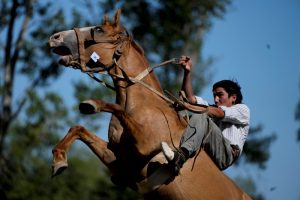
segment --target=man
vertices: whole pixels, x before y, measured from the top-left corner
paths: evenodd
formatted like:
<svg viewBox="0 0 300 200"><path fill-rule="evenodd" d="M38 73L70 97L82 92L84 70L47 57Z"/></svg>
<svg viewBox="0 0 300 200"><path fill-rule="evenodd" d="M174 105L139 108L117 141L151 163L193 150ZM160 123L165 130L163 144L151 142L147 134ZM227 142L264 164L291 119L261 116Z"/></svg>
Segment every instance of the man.
<svg viewBox="0 0 300 200"><path fill-rule="evenodd" d="M199 114L193 114L190 120L187 128L183 134L180 142L180 146L175 152L170 148L166 142L161 142L162 150L170 165L174 167L174 172L176 176L186 160L202 147L208 154L219 168L219 169L224 170L235 162L240 155L249 130L250 112L249 108L244 104L242 104L243 97L241 93L241 89L237 82L229 80L223 80L218 82L213 85L214 106L209 106L207 102L200 97L195 96L193 92L191 80L192 61L190 57L185 56L181 56L180 61L181 66L184 68L184 75L182 87L190 104L202 104L207 105L208 110L207 113Z"/></svg>

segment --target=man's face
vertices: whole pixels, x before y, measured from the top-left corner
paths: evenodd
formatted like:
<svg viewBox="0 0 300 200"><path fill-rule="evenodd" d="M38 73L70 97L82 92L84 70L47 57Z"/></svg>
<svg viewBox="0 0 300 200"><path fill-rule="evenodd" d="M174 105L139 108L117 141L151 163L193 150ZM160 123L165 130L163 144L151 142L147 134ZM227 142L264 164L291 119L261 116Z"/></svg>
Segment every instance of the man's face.
<svg viewBox="0 0 300 200"><path fill-rule="evenodd" d="M225 90L224 88L220 87L217 88L213 91L214 101L217 106L225 106L229 107L235 104L236 99L236 95L233 95L229 97L229 95Z"/></svg>

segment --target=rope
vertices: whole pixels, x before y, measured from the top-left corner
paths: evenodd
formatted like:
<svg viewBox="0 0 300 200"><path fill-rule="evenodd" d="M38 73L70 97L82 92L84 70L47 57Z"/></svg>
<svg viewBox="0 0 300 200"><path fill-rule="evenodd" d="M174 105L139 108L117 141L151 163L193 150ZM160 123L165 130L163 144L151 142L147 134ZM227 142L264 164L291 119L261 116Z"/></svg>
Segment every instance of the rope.
<svg viewBox="0 0 300 200"><path fill-rule="evenodd" d="M95 74L93 73L87 73L90 77L98 82L104 86L110 89L115 91L116 90L115 87L109 84L108 84L104 81L100 79L99 79L93 75Z"/></svg>
<svg viewBox="0 0 300 200"><path fill-rule="evenodd" d="M174 104L174 101L169 98L163 94L146 83L142 81L139 79L131 77L126 77L127 78L133 83L138 83L142 85L159 96L165 100L166 101L172 104ZM114 74L110 73L109 75L114 76L118 78L124 79L125 77L123 75ZM123 69L117 62L114 58L114 60L116 65L121 69Z"/></svg>
<svg viewBox="0 0 300 200"><path fill-rule="evenodd" d="M162 98L166 101L170 103L170 104L174 104L174 101L169 98L149 85L141 80L152 71L156 68L170 63L178 63L178 60L180 59L174 58L172 59L171 59L155 65L151 67L151 66L145 69L145 70L135 77L125 77L128 79L132 82L134 83L138 83L142 85ZM85 71L81 71L84 73L86 73L93 79L106 87L115 91L115 88L109 84L102 80L97 78L94 74L95 72L101 74L113 76L121 79L125 79L126 78L122 75L111 73L103 72L103 68L98 68L90 69L90 68ZM122 67L117 63L116 59L114 59L114 64L124 71ZM112 66L111 64L110 68Z"/></svg>
<svg viewBox="0 0 300 200"><path fill-rule="evenodd" d="M153 66L150 66L147 68L145 70L135 77L136 79L141 80L147 75L152 72L155 68L165 65L172 63L173 64L179 64L179 59L177 58L172 58L172 59L162 62Z"/></svg>

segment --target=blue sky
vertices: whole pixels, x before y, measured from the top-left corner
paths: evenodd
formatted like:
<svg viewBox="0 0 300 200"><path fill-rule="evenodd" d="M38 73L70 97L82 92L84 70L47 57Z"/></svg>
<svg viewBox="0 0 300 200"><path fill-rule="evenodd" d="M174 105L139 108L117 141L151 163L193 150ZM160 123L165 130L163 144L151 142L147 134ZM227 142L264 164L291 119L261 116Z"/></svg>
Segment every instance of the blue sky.
<svg viewBox="0 0 300 200"><path fill-rule="evenodd" d="M260 124L264 125L263 134L267 135L275 132L278 138L271 147L271 157L267 164L267 169L263 171L258 171L250 165L240 169L232 168L226 171L228 175L233 177L238 173L252 176L258 184L258 190L265 194L267 200L300 200L300 142L296 143L296 130L300 127L300 123L295 121L295 109L300 96L300 0L234 0L223 19L215 19L211 30L206 34L203 53L205 57L212 56L216 59L212 69L214 73L212 82L224 79L230 79L235 78L241 84L245 103L251 108L251 122L253 126ZM65 69L64 75L51 88L60 91L64 94L72 88L71 83L81 78L89 79L77 71L70 69ZM200 95L213 103L211 88L207 87ZM106 137L106 131L102 132L99 136ZM60 89L64 85L64 92Z"/></svg>
<svg viewBox="0 0 300 200"><path fill-rule="evenodd" d="M213 82L223 79L229 79L234 78L238 80L241 85L244 96L244 102L251 108L251 122L254 126L260 124L264 124L263 134L267 135L273 133L277 133L277 139L271 147L271 157L267 165L267 169L263 171L258 171L247 166L239 172L244 174L253 176L258 184L258 189L264 193L268 200L280 200L284 199L295 200L300 200L300 142L296 143L296 130L300 127L300 123L295 121L295 109L300 96L300 0L288 0L284 1L276 0L241 0L233 2L224 18L214 20L212 29L206 36L204 50L204 56L213 56L216 60L213 66L214 72ZM208 87L201 95L212 102L211 91ZM235 167L226 172L233 177L234 173Z"/></svg>

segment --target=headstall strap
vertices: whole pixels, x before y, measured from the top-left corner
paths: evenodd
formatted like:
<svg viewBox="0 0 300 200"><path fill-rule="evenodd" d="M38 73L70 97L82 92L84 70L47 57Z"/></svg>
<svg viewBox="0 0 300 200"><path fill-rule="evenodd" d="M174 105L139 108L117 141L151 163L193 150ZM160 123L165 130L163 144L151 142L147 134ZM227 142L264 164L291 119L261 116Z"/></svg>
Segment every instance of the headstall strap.
<svg viewBox="0 0 300 200"><path fill-rule="evenodd" d="M76 34L78 46L79 53L78 58L79 56L79 61L81 69L83 72L87 71L87 69L85 59L82 59L85 57L83 57L85 52L84 45L84 39L80 30L80 28L74 28L74 30Z"/></svg>

